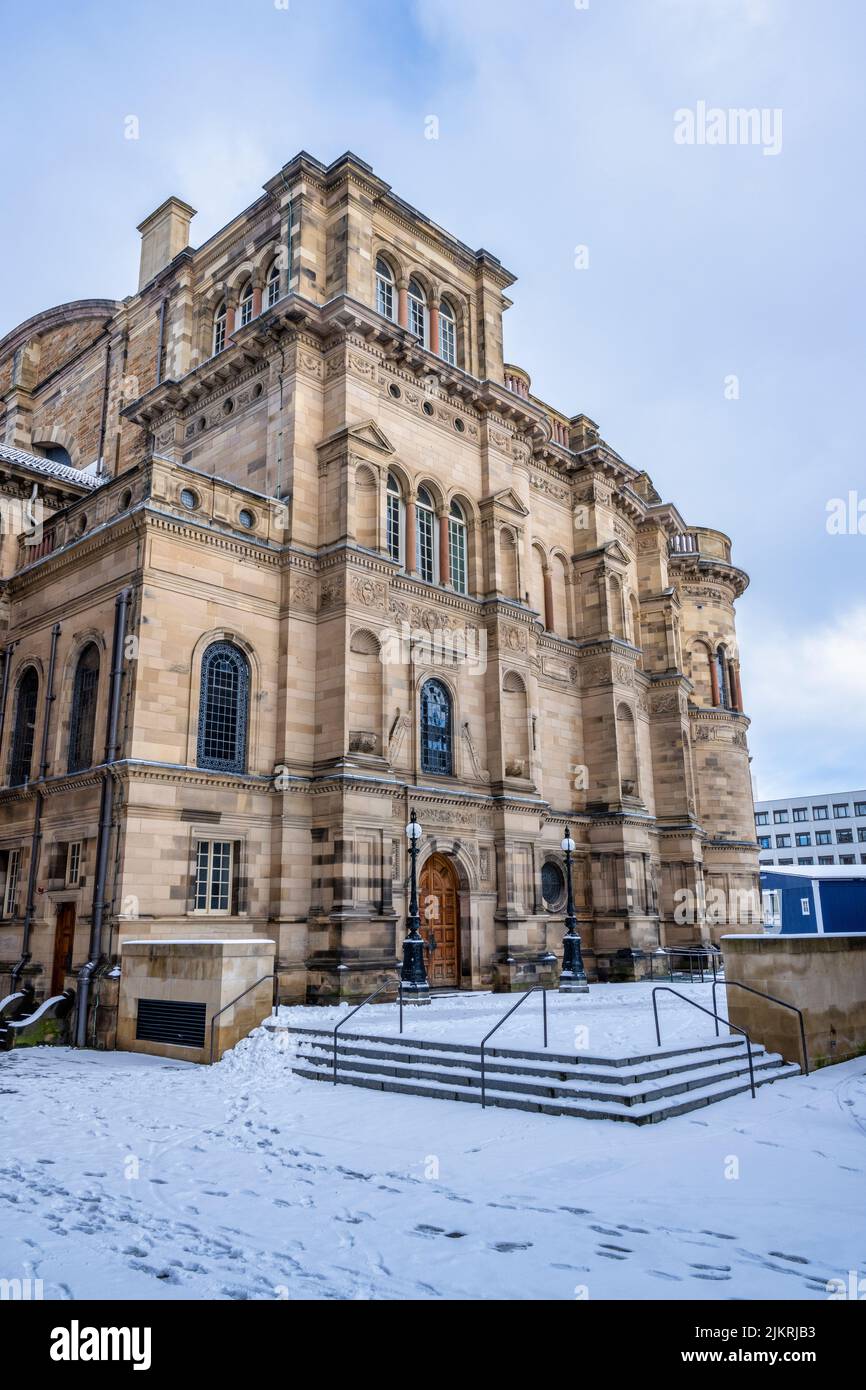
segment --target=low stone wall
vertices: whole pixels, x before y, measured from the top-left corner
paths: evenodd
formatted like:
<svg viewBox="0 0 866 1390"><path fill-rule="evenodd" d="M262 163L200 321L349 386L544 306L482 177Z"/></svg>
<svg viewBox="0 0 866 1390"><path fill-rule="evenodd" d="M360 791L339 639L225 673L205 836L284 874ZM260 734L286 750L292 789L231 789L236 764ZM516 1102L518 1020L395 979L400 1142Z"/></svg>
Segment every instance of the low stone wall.
<svg viewBox="0 0 866 1390"><path fill-rule="evenodd" d="M215 1015L220 1014L214 1030L214 1061L260 1024L272 1009L275 944L267 939L239 940L165 941L124 941L121 953L121 975L116 1048L204 1063L210 1062L211 1023ZM204 1005L204 1041L202 1046L191 1046L169 1041L155 1041L139 1037L139 1000L198 1006L195 1018L201 1019L200 1005ZM224 1008L245 991L246 995L230 1008Z"/></svg>
<svg viewBox="0 0 866 1390"><path fill-rule="evenodd" d="M849 1059L866 1052L866 934L754 935L723 936L721 943L724 955L726 978L764 991L795 1005L803 1011L810 1067L814 1068ZM730 1022L746 1029L752 1039L796 1062L801 1060L798 1018L793 1012L739 989L726 990Z"/></svg>

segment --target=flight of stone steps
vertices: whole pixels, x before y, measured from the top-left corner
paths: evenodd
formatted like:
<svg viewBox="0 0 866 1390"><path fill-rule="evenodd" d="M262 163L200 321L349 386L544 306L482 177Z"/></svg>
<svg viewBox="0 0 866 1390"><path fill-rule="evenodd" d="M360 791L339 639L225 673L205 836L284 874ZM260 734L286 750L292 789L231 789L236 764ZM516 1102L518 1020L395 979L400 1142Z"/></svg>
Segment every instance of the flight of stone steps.
<svg viewBox="0 0 866 1390"><path fill-rule="evenodd" d="M740 1037L659 1050L627 1058L610 1058L499 1047L485 1049L486 1104L581 1118L622 1120L637 1124L654 1123L750 1090L746 1043ZM473 1045L342 1032L338 1035L337 1066L339 1083L419 1096L481 1103L480 1047ZM297 1076L333 1082L333 1032L290 1026L297 1054L293 1069ZM756 1086L799 1074L799 1066L753 1042L752 1049Z"/></svg>

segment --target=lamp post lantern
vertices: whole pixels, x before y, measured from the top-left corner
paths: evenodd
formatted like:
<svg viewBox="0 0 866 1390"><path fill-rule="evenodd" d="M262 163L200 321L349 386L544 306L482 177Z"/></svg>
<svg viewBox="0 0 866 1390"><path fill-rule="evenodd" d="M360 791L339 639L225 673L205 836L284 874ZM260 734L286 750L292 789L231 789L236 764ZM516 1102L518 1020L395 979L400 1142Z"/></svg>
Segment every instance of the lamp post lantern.
<svg viewBox="0 0 866 1390"><path fill-rule="evenodd" d="M577 849L567 825L561 847L565 854L566 866L567 899L565 924L566 932L563 941L563 960L559 986L560 992L573 992L588 993L589 989L581 951L581 938L577 931L577 923L574 907L571 854Z"/></svg>
<svg viewBox="0 0 866 1390"><path fill-rule="evenodd" d="M410 859L410 897L407 921L407 934L403 943L403 959L401 969L401 978L405 1002L429 1003L429 988L424 959L424 943L420 933L420 923L417 884L417 861L418 845L422 832L413 808L406 830Z"/></svg>

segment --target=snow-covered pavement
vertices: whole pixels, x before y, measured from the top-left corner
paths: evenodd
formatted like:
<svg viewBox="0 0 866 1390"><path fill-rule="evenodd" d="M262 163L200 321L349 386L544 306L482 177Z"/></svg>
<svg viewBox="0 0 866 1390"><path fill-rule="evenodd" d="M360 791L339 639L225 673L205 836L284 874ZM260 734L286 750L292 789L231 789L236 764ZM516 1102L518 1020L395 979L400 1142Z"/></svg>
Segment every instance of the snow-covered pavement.
<svg viewBox="0 0 866 1390"><path fill-rule="evenodd" d="M42 1278L46 1298L342 1299L513 1298L823 1299L829 1279L866 1276L866 1058L788 1081L652 1127L548 1117L302 1081L291 1074L291 1055L261 1029L213 1069L126 1054L34 1047L0 1055L0 1278ZM385 1016L369 1008L362 1017L379 1027Z"/></svg>

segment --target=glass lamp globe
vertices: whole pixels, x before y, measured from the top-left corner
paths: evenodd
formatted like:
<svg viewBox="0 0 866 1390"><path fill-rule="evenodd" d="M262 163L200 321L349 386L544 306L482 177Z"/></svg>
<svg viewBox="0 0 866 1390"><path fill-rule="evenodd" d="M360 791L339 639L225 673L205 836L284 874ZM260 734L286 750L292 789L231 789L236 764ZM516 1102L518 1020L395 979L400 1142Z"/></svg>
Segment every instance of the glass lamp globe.
<svg viewBox="0 0 866 1390"><path fill-rule="evenodd" d="M562 850L567 853L573 853L576 848L576 843L570 836L566 836L561 843Z"/></svg>
<svg viewBox="0 0 866 1390"><path fill-rule="evenodd" d="M419 839L422 833L421 825L415 819L406 824L406 833L407 837L410 842Z"/></svg>

